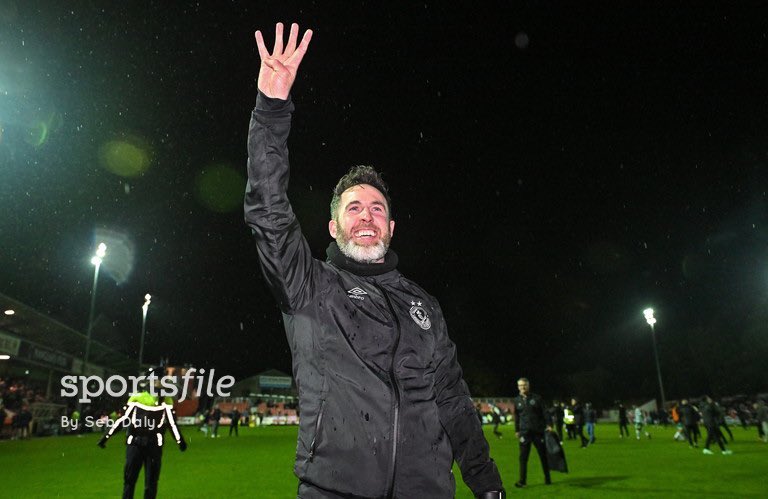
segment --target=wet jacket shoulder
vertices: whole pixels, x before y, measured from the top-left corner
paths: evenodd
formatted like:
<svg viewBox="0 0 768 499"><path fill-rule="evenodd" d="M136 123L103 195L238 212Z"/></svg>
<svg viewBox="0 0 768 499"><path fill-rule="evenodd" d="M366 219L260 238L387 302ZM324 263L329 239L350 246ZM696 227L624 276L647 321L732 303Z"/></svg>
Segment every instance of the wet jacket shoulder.
<svg viewBox="0 0 768 499"><path fill-rule="evenodd" d="M501 481L480 426L437 300L396 270L396 253L388 251L385 263L366 265L348 261L332 242L326 262L313 258L287 196L289 169L287 142L293 106L290 101L271 100L259 94L249 129L248 183L245 198L245 219L254 236L264 277L280 307L293 362L293 374L299 393L301 416L294 471L301 480L342 495L373 497L410 497L418 490L419 497L453 497L455 488L451 467L454 460L459 464L465 482L475 494L501 489Z"/></svg>

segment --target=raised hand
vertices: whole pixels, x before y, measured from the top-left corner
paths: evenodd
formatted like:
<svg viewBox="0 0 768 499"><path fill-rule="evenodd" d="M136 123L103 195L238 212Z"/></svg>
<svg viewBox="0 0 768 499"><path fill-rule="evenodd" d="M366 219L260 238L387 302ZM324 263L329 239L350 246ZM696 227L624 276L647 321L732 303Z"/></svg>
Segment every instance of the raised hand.
<svg viewBox="0 0 768 499"><path fill-rule="evenodd" d="M296 23L292 24L287 45L283 46L283 24L277 22L275 32L275 43L272 55L267 51L261 31L254 32L261 61L258 79L258 89L269 98L287 99L297 74L298 68L306 52L312 36L312 30L306 30L300 43L297 48L299 27Z"/></svg>

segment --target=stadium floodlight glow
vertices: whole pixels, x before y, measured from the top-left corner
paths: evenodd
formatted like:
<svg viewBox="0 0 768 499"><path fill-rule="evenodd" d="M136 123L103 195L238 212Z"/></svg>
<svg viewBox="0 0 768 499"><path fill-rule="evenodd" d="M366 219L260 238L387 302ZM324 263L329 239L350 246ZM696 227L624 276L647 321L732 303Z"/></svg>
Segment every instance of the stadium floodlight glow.
<svg viewBox="0 0 768 499"><path fill-rule="evenodd" d="M10 359L10 355L5 354L1 354L3 355L0 355L0 360L8 360Z"/></svg>
<svg viewBox="0 0 768 499"><path fill-rule="evenodd" d="M645 318L648 324L652 327L656 323L656 319L654 317L654 311L652 308L648 308L643 311L643 313Z"/></svg>
<svg viewBox="0 0 768 499"><path fill-rule="evenodd" d="M100 266L106 254L106 250L107 248L106 244L102 242L98 247L95 255L91 258L91 263L96 266Z"/></svg>
<svg viewBox="0 0 768 499"><path fill-rule="evenodd" d="M8 309L4 311L4 314L8 316L11 316L15 314L15 311L12 309Z"/></svg>
<svg viewBox="0 0 768 499"><path fill-rule="evenodd" d="M662 379L658 354L655 337L655 330L654 325L658 322L654 316L654 311L652 308L648 308L643 311L643 313L646 320L651 329L653 346L658 380L661 397L661 410L665 410L666 403Z"/></svg>
<svg viewBox="0 0 768 499"><path fill-rule="evenodd" d="M145 301L142 307L142 327L140 344L139 359L139 368L141 368L143 361L144 340L146 331L146 322L148 311L149 306L151 302L151 296L148 292L145 296Z"/></svg>

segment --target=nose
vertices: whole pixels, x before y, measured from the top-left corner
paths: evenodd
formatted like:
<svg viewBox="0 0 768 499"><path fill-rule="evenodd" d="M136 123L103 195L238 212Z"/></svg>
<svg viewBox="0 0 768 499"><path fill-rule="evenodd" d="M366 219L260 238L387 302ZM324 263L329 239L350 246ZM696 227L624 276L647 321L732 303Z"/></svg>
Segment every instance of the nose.
<svg viewBox="0 0 768 499"><path fill-rule="evenodd" d="M373 218L372 217L369 209L367 208L362 208L362 209L359 216L362 220L369 221Z"/></svg>

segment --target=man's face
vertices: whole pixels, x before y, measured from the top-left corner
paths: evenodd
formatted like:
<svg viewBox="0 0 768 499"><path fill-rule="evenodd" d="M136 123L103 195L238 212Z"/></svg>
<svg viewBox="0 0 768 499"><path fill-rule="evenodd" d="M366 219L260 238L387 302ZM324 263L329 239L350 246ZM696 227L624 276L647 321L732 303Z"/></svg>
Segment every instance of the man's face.
<svg viewBox="0 0 768 499"><path fill-rule="evenodd" d="M329 221L329 233L336 241L343 254L356 261L363 263L382 263L388 249L394 229L395 222L389 219L388 207L384 195L376 188L367 184L360 184L352 187L343 192L340 199L339 210L334 220Z"/></svg>
<svg viewBox="0 0 768 499"><path fill-rule="evenodd" d="M518 381L517 385L519 391L522 396L527 396L529 392L529 383L526 381Z"/></svg>

